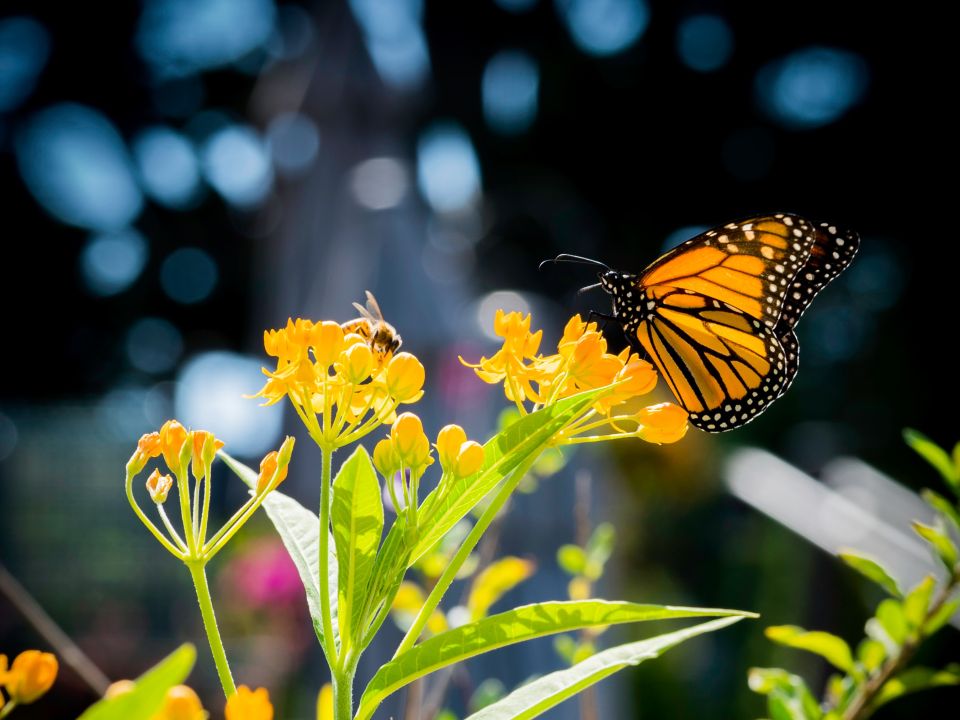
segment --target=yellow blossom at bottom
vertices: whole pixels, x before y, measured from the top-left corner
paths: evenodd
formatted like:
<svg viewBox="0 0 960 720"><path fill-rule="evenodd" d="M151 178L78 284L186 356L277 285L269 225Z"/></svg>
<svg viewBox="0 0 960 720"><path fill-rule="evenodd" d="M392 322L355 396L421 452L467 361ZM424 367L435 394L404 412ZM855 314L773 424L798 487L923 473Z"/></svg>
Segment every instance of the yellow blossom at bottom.
<svg viewBox="0 0 960 720"><path fill-rule="evenodd" d="M316 715L317 720L334 720L334 701L332 685L328 683L322 686L318 694L317 700Z"/></svg>
<svg viewBox="0 0 960 720"><path fill-rule="evenodd" d="M255 692L245 685L237 687L237 692L226 700L225 715L226 720L273 720L274 710L269 698L268 691L264 688L258 688Z"/></svg>

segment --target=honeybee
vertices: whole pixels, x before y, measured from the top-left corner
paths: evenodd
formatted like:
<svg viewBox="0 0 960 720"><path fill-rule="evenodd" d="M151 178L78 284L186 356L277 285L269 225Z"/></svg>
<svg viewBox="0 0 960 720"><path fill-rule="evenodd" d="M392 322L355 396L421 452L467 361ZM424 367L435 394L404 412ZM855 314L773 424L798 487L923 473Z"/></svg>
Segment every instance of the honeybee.
<svg viewBox="0 0 960 720"><path fill-rule="evenodd" d="M385 321L381 310L375 298L370 291L366 291L366 308L357 303L353 303L354 307L360 312L361 317L342 323L341 326L345 333L356 333L365 339L377 357L380 366L389 361L400 347L402 343L401 337L394 327Z"/></svg>

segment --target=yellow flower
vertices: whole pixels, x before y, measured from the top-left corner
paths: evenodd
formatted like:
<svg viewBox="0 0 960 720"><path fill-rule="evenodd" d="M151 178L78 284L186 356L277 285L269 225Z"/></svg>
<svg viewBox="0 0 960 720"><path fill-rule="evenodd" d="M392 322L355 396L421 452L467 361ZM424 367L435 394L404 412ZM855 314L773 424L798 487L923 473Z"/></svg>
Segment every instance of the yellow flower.
<svg viewBox="0 0 960 720"><path fill-rule="evenodd" d="M426 600L423 590L416 583L409 581L403 581L398 589L391 606L391 610L398 625L405 629L409 627ZM428 635L435 635L448 629L447 617L439 610L434 610L427 623L426 630Z"/></svg>
<svg viewBox="0 0 960 720"><path fill-rule="evenodd" d="M638 437L652 443L667 444L676 442L684 437L688 428L688 414L684 409L672 403L663 403L642 409L631 417L638 425L636 433Z"/></svg>
<svg viewBox="0 0 960 720"><path fill-rule="evenodd" d="M484 461L484 452L482 446L474 441L468 441L465 432L460 426L452 424L444 427L437 436L436 446L441 465L445 471L456 477L465 477L479 470Z"/></svg>
<svg viewBox="0 0 960 720"><path fill-rule="evenodd" d="M259 688L254 692L247 685L242 685L237 688L237 692L228 698L225 707L225 720L272 720L274 716L274 710L269 698L268 691L264 688Z"/></svg>
<svg viewBox="0 0 960 720"><path fill-rule="evenodd" d="M49 690L57 677L59 665L54 654L33 650L26 650L17 656L8 670L6 670L7 660L6 656L0 656L0 675L10 700L18 704L28 704L37 700Z"/></svg>
<svg viewBox="0 0 960 720"><path fill-rule="evenodd" d="M288 467L294 443L294 438L288 435L279 451L271 451L262 459L255 492L259 495L272 490L279 486L287 478Z"/></svg>
<svg viewBox="0 0 960 720"><path fill-rule="evenodd" d="M507 398L520 405L526 400L537 401L539 397L532 387L531 382L539 382L543 374L540 367L535 363L527 364L526 360L535 360L542 337L542 330L530 334L531 317L528 313L525 317L518 312L504 313L503 309L497 309L494 321L494 329L496 334L504 339L502 347L490 358L481 357L479 363L471 364L460 358L461 363L472 368L483 381L492 384L504 382L504 391Z"/></svg>
<svg viewBox="0 0 960 720"><path fill-rule="evenodd" d="M392 427L390 436L397 454L404 466L414 469L418 469L433 463L433 459L430 455L430 443L424 432L422 423L416 415L408 411L398 416Z"/></svg>
<svg viewBox="0 0 960 720"><path fill-rule="evenodd" d="M166 500L173 483L173 478L169 475L161 475L156 467L146 482L146 487L153 503L163 504Z"/></svg>
<svg viewBox="0 0 960 720"><path fill-rule="evenodd" d="M208 716L204 710L197 694L190 688L184 685L178 685L169 689L166 694L160 712L154 715L152 720L205 720Z"/></svg>
<svg viewBox="0 0 960 720"><path fill-rule="evenodd" d="M177 421L171 419L164 423L159 432L159 444L161 452L168 467L174 474L179 475L181 471L180 455L188 436L186 429Z"/></svg>
<svg viewBox="0 0 960 720"><path fill-rule="evenodd" d="M332 685L329 683L325 683L318 692L316 714L317 720L334 720L334 701Z"/></svg>
<svg viewBox="0 0 960 720"><path fill-rule="evenodd" d="M205 474L205 466L212 462L213 458L218 450L224 447L224 442L214 437L212 433L200 429L189 434L192 436L192 472L197 479L202 479Z"/></svg>
<svg viewBox="0 0 960 720"><path fill-rule="evenodd" d="M378 471L389 481L395 473L399 471L401 464L400 459L395 450L393 441L388 437L379 441L375 447L373 457L374 464Z"/></svg>
<svg viewBox="0 0 960 720"><path fill-rule="evenodd" d="M425 378L423 365L411 353L400 353L390 358L390 362L381 368L372 340L357 333L345 331L340 324L330 321L316 323L303 319L291 320L282 329L264 331L264 346L267 353L277 359L276 369L262 369L268 380L254 397L262 397L268 406L288 397L315 442L328 449L335 449L361 438L381 424L393 421L398 406L415 402L420 399Z"/></svg>

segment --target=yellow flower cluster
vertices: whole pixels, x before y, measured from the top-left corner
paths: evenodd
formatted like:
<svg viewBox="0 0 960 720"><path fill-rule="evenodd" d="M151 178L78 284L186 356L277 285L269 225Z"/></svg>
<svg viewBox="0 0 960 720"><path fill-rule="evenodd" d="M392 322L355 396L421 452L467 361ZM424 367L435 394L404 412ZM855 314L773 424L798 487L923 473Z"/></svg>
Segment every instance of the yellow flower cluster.
<svg viewBox="0 0 960 720"><path fill-rule="evenodd" d="M236 692L227 698L224 714L226 720L273 720L274 709L270 701L268 691L264 688L258 688L255 692L245 685L240 685ZM150 720L208 720L209 714L204 710L201 700L194 690L185 685L176 685L167 690L160 709ZM120 696L133 691L136 686L131 680L122 680L114 683L108 688L105 697L110 698Z"/></svg>
<svg viewBox="0 0 960 720"><path fill-rule="evenodd" d="M126 483L128 500L139 518L169 552L181 559L210 559L257 509L269 492L279 486L286 477L294 443L294 437L287 437L279 450L270 452L262 460L254 494L240 510L211 538L207 540L210 499L211 466L216 454L225 445L211 433L203 430L190 431L175 420L168 420L160 430L142 435L127 465ZM166 531L166 536L146 517L133 495L132 482L151 460L162 457L169 474L163 474L155 467L145 483L150 499L155 505ZM174 485L179 498L183 536L177 531L163 508Z"/></svg>
<svg viewBox="0 0 960 720"><path fill-rule="evenodd" d="M0 693L0 716L5 716L14 706L32 703L45 694L52 686L57 676L59 667L57 659L53 654L34 650L27 650L20 653L9 666L7 656L0 654L0 688L5 689L8 698L5 703Z"/></svg>
<svg viewBox="0 0 960 720"><path fill-rule="evenodd" d="M617 355L607 352L607 344L596 323L585 323L578 314L568 321L554 355L538 354L543 331L530 332L531 316L497 310L494 323L495 333L504 340L502 346L491 358L482 357L478 363L460 362L474 370L478 377L490 384L503 383L505 395L525 414L583 391L605 387L610 388L593 406L592 410L564 431L556 444L569 444L627 437L637 437L653 443L670 443L681 439L687 431L687 413L677 405L668 402L632 410L630 400L653 391L658 377L652 365L627 349ZM601 430L608 431L590 436L583 433Z"/></svg>
<svg viewBox="0 0 960 720"><path fill-rule="evenodd" d="M319 445L332 449L348 444L364 436L380 424L393 422L398 405L413 403L422 398L425 375L423 366L416 357L407 352L383 355L372 350L368 339L356 333L346 332L340 324L331 321L315 322L299 318L289 320L285 328L264 331L264 346L267 354L277 359L276 369L263 371L268 379L263 387L254 397L263 397L268 405L288 397L313 438Z"/></svg>

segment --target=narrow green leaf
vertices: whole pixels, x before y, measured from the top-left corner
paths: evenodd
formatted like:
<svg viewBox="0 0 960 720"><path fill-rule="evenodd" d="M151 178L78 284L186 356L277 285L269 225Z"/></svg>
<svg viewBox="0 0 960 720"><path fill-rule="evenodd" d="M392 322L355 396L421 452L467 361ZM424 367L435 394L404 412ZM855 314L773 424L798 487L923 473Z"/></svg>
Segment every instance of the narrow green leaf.
<svg viewBox="0 0 960 720"><path fill-rule="evenodd" d="M921 494L924 499L934 510L938 512L953 525L956 532L960 532L960 512L955 505L941 495L930 489L924 489Z"/></svg>
<svg viewBox="0 0 960 720"><path fill-rule="evenodd" d="M952 665L940 670L923 667L913 667L887 681L883 686L871 705L871 709L876 709L890 701L908 693L935 687L960 685L960 665Z"/></svg>
<svg viewBox="0 0 960 720"><path fill-rule="evenodd" d="M872 581L878 584L886 591L895 597L902 597L902 592L896 580L876 561L853 550L842 550L837 554L845 563Z"/></svg>
<svg viewBox="0 0 960 720"><path fill-rule="evenodd" d="M936 583L934 576L928 575L909 592L903 601L903 612L908 628L912 632L920 629L924 621Z"/></svg>
<svg viewBox="0 0 960 720"><path fill-rule="evenodd" d="M938 611L933 614L925 624L923 630L924 637L932 635L938 631L955 615L960 611L960 597L943 604Z"/></svg>
<svg viewBox="0 0 960 720"><path fill-rule="evenodd" d="M841 638L826 632L818 631L808 631L796 626L772 626L765 629L765 634L770 640L786 646L804 650L817 654L823 657L835 667L844 672L852 672L854 668L852 653L848 644Z"/></svg>
<svg viewBox="0 0 960 720"><path fill-rule="evenodd" d="M549 709L620 670L660 656L669 649L691 638L726 627L742 619L742 616L722 618L704 623L679 631L605 650L570 668L552 673L537 679L515 690L503 699L468 717L467 720L527 720L538 716Z"/></svg>
<svg viewBox="0 0 960 720"><path fill-rule="evenodd" d="M379 482L368 453L361 445L342 465L333 483L332 522L339 566L338 589L341 643L347 647L353 647L357 634L361 632L362 614L369 584L383 530L384 518Z"/></svg>
<svg viewBox="0 0 960 720"><path fill-rule="evenodd" d="M912 524L914 531L930 544L936 554L943 562L950 574L958 563L958 549L943 527L932 527L914 520Z"/></svg>
<svg viewBox="0 0 960 720"><path fill-rule="evenodd" d="M905 429L903 435L907 444L937 470L955 493L960 494L960 471L949 454L930 439L918 431L910 429Z"/></svg>
<svg viewBox="0 0 960 720"><path fill-rule="evenodd" d="M892 656L899 652L900 647L900 643L894 640L876 617L873 617L868 619L865 625L865 630L868 637L873 640L881 644L887 656Z"/></svg>
<svg viewBox="0 0 960 720"><path fill-rule="evenodd" d="M131 691L115 697L102 699L87 709L78 720L150 720L159 711L168 689L185 681L193 668L196 656L195 647L190 644L184 644L163 660L134 681L134 687Z"/></svg>
<svg viewBox="0 0 960 720"><path fill-rule="evenodd" d="M677 607L596 600L547 602L519 607L445 632L423 641L381 667L371 680L363 694L357 714L357 720L369 718L384 699L410 682L441 668L502 647L531 639L583 628L625 623L693 617L752 617L750 613L728 610Z"/></svg>
<svg viewBox="0 0 960 720"><path fill-rule="evenodd" d="M484 445L485 461L480 471L472 476L457 480L449 485L439 487L428 495L421 508L422 526L427 530L419 539L410 557L410 562L414 562L469 512L512 471L522 463L543 450L554 435L608 390L602 388L577 394L528 415L506 427Z"/></svg>
<svg viewBox="0 0 960 720"><path fill-rule="evenodd" d="M792 678L797 677L780 668L765 668L753 667L748 670L748 686L754 692L763 695L767 695L779 686L790 686Z"/></svg>
<svg viewBox="0 0 960 720"><path fill-rule="evenodd" d="M603 567L611 555L614 547L616 532L614 526L608 522L602 522L595 528L588 541L585 549L589 562L596 563Z"/></svg>
<svg viewBox="0 0 960 720"><path fill-rule="evenodd" d="M320 609L319 567L319 524L318 513L308 510L295 500L275 489L267 496L262 505L278 533L297 570L305 589L309 610L318 639L322 642L322 617ZM335 542L329 542L329 582L334 633L337 634L337 592L338 570ZM252 490L256 487L257 472L220 450L217 454L233 472Z"/></svg>

